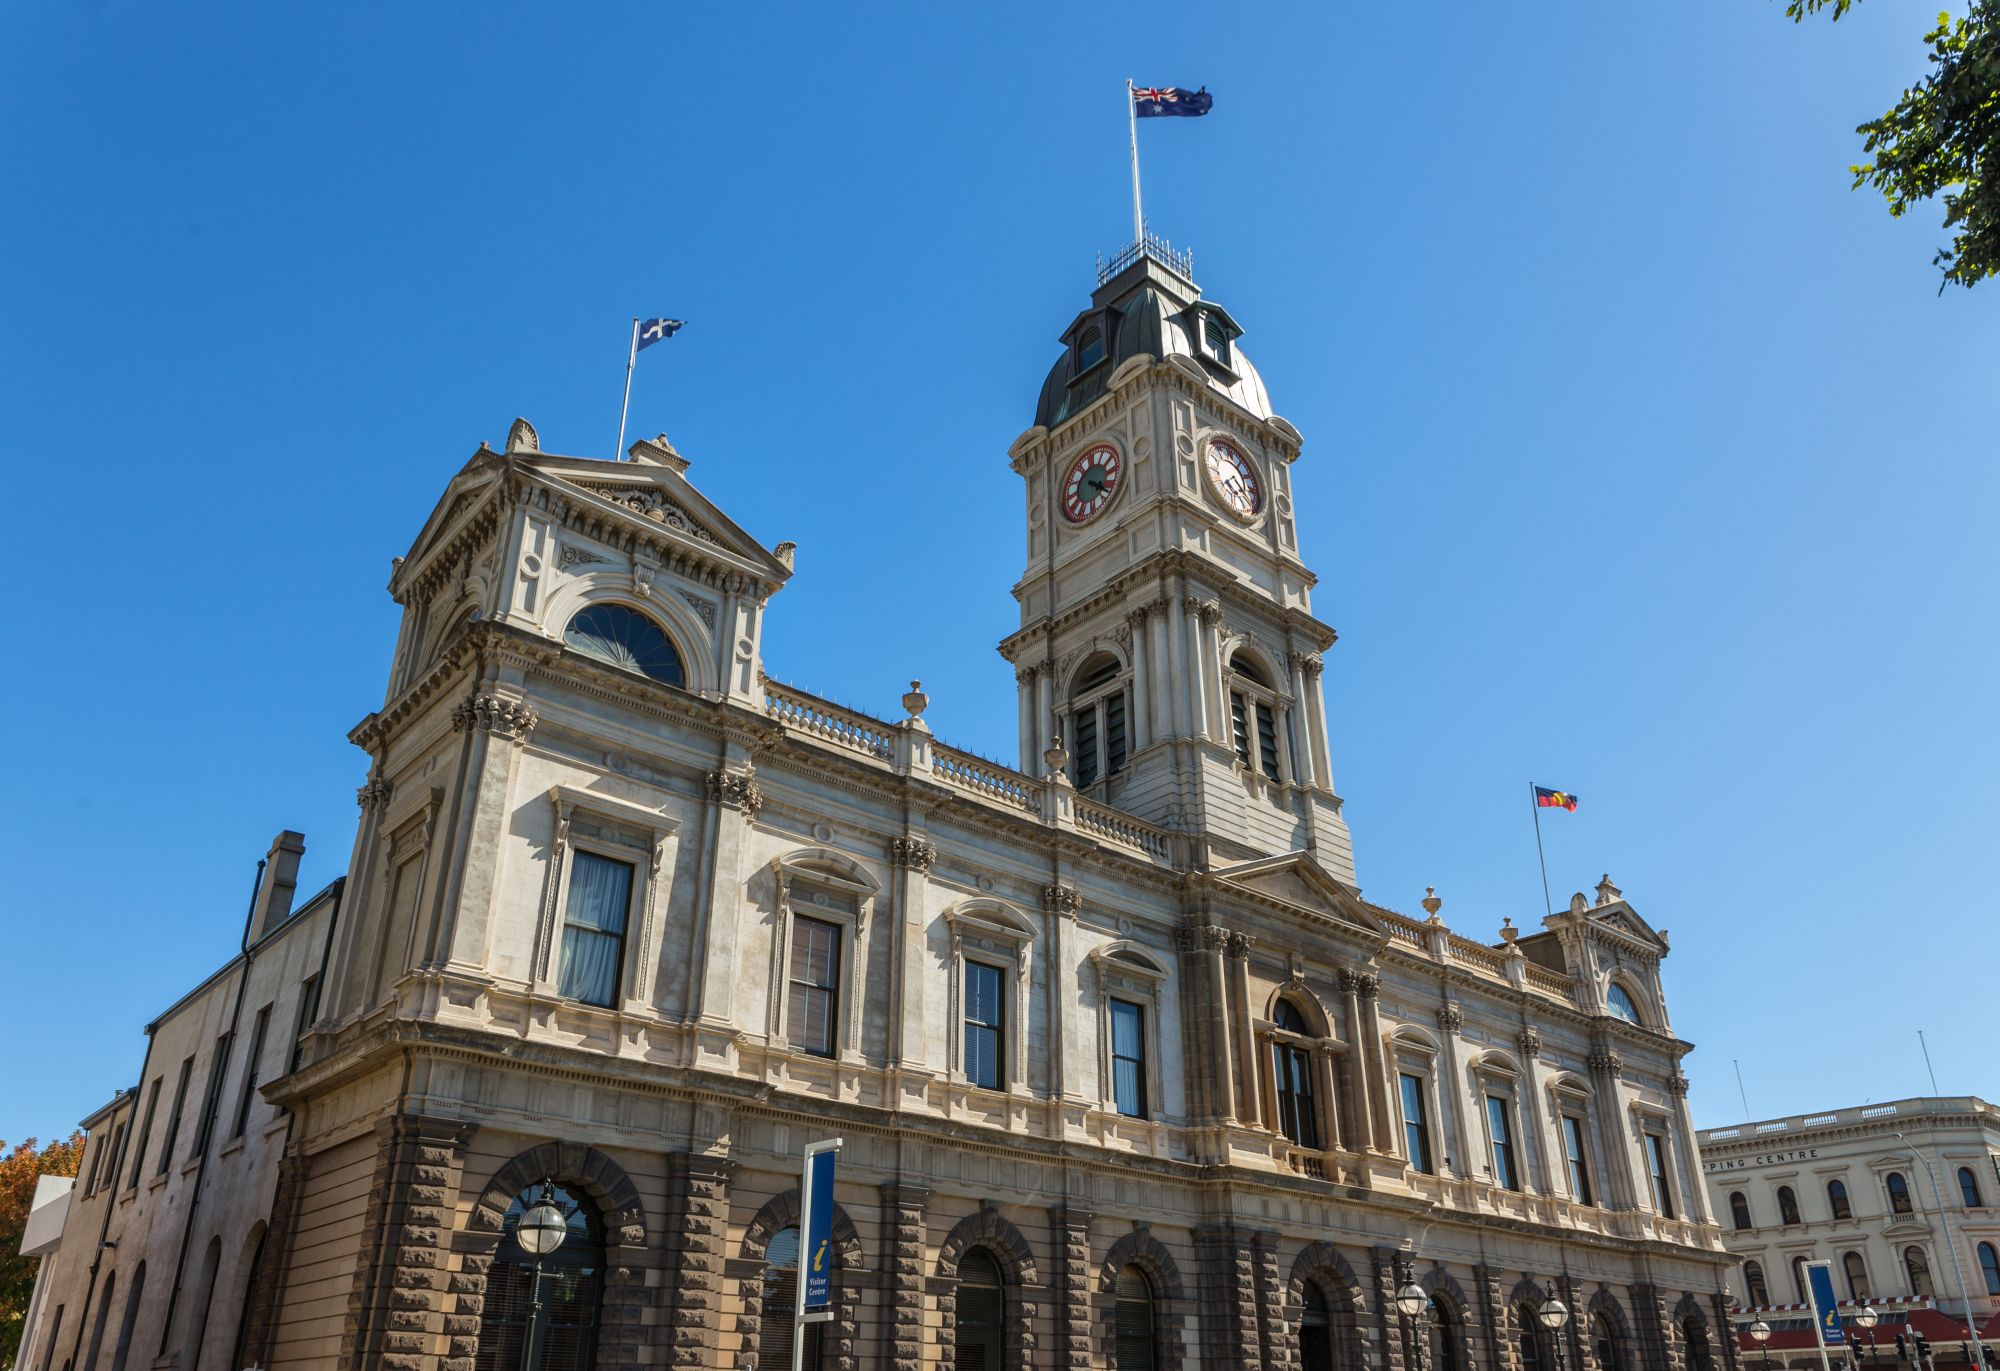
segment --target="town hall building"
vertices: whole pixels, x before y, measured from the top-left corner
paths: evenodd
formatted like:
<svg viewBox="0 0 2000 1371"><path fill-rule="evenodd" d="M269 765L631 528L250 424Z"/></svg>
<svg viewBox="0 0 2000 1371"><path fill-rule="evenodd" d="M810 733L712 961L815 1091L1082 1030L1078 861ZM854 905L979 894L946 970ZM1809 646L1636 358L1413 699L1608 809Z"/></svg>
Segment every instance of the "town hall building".
<svg viewBox="0 0 2000 1371"><path fill-rule="evenodd" d="M705 497L664 437L612 462L547 453L526 421L452 475L389 582L402 616L383 701L349 735L369 758L346 876L292 910L299 835L280 837L241 956L154 1023L140 1080L101 1110L23 1367L39 1371L704 1367L783 1371L792 1354L802 1148L840 1136L830 1319L805 1339L813 1371L1154 1371L1721 1371L1735 1366L1727 1254L1704 1185L1660 969L1669 944L1608 879L1531 930L1455 931L1435 894L1407 913L1362 895L1321 685L1336 635L1318 616L1292 489L1303 438L1274 408L1231 314L1196 288L1188 261L1150 238L1103 267L1006 459L1021 481L1020 627L998 646L1018 681L1018 767L998 765L934 737L915 683L894 718L866 716L764 674L764 610L793 574L791 545L765 546ZM564 1241L536 1267L516 1225L544 1197L565 1215Z"/></svg>

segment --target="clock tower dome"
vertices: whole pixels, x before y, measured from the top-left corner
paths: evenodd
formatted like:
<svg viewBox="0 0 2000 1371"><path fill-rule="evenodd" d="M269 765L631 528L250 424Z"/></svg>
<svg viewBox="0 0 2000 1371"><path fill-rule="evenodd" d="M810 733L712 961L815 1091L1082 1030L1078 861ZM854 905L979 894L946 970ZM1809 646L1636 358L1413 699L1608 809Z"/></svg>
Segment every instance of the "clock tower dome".
<svg viewBox="0 0 2000 1371"><path fill-rule="evenodd" d="M1064 350L1043 384L1033 425L1009 449L1025 487L1026 571L1014 588L1022 625L999 646L1018 674L1022 768L1041 775L1057 755L1079 794L1196 837L1216 864L1305 850L1340 881L1355 885L1351 846L1330 769L1320 669L1335 632L1311 614L1313 577L1300 557L1290 486L1301 434L1273 411L1260 376L1238 345L1242 327L1195 285L1189 259L1150 235L1101 267L1091 303L1060 336Z"/></svg>

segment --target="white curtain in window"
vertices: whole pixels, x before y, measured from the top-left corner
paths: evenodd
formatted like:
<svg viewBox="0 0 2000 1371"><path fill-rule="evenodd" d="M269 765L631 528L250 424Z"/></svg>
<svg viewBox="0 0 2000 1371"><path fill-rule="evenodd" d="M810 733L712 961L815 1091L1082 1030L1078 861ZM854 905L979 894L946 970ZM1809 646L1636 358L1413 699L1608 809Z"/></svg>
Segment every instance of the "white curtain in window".
<svg viewBox="0 0 2000 1371"><path fill-rule="evenodd" d="M601 1006L611 1006L616 995L632 881L632 866L580 851L574 857L564 924L559 994Z"/></svg>

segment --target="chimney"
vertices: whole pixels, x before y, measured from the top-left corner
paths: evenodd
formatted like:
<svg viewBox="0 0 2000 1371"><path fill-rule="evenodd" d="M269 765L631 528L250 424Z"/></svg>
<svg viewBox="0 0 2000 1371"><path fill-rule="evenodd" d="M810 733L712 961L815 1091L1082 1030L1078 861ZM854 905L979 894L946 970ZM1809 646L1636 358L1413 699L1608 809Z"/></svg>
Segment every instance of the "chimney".
<svg viewBox="0 0 2000 1371"><path fill-rule="evenodd" d="M252 917L249 941L253 945L290 917L296 890L298 870L305 849L304 836L300 833L286 829L275 837L270 849Z"/></svg>

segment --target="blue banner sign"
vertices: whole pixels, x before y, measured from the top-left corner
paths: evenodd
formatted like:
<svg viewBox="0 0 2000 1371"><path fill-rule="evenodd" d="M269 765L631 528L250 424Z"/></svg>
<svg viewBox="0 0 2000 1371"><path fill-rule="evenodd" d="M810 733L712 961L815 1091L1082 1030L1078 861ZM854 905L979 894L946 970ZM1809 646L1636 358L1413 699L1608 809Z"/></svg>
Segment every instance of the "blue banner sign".
<svg viewBox="0 0 2000 1371"><path fill-rule="evenodd" d="M835 1169L840 1140L814 1145L807 1149L802 1180L802 1196L800 1309L802 1313L827 1310L830 1306L832 1269L831 1230L833 1214Z"/></svg>
<svg viewBox="0 0 2000 1371"><path fill-rule="evenodd" d="M1809 1263L1805 1268L1815 1313L1819 1339L1822 1345L1830 1347L1844 1345L1846 1340L1838 1311L1829 1263Z"/></svg>

